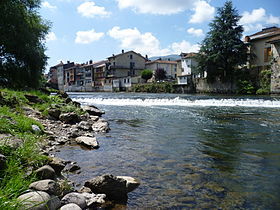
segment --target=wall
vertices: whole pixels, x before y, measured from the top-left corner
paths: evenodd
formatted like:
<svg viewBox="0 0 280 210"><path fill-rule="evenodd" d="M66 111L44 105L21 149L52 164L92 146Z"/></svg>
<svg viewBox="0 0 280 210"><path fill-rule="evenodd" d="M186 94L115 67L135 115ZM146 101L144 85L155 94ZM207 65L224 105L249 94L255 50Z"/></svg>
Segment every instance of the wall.
<svg viewBox="0 0 280 210"><path fill-rule="evenodd" d="M114 61L116 66L120 66L124 68L130 69L130 62L134 62L135 64L134 69L144 69L145 67L145 58L141 56L136 53L132 52L125 52L127 53L120 54L115 57L109 59L109 61L113 67L113 65ZM132 59L131 60L130 55L132 55Z"/></svg>
<svg viewBox="0 0 280 210"><path fill-rule="evenodd" d="M253 52L255 57L251 60L251 66L263 66L268 65L271 63L269 62L264 62L264 49L271 46L267 43L265 42L269 39L261 39L259 40L252 40L250 51Z"/></svg>
<svg viewBox="0 0 280 210"><path fill-rule="evenodd" d="M275 43L277 44L272 44L272 48L273 58L273 63L271 67L272 72L271 77L271 93L276 94L280 94L280 56L280 43Z"/></svg>
<svg viewBox="0 0 280 210"><path fill-rule="evenodd" d="M237 87L235 86L237 85L229 82L225 83L218 81L217 81L213 83L208 83L206 78L196 78L195 80L194 78L195 88L197 93L232 93L236 92Z"/></svg>

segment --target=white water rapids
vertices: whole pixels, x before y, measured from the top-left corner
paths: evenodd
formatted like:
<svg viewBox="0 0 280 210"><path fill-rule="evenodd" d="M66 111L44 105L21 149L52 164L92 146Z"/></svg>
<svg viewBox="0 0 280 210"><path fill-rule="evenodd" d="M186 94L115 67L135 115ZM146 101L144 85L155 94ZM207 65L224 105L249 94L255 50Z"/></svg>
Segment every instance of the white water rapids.
<svg viewBox="0 0 280 210"><path fill-rule="evenodd" d="M152 106L173 106L194 107L198 106L203 107L253 107L276 108L280 108L280 100L275 100L253 99L199 99L193 100L185 99L178 97L171 99L164 98L166 99L159 99L157 98L153 99L149 98L143 99L121 98L74 98L75 101L85 104L107 105L116 106L143 106L147 107Z"/></svg>

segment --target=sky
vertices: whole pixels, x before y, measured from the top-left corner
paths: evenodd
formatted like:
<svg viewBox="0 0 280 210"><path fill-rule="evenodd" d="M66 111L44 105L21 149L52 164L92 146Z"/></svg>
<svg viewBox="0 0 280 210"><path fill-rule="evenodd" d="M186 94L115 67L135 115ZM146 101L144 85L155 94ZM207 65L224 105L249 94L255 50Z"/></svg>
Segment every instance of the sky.
<svg viewBox="0 0 280 210"><path fill-rule="evenodd" d="M51 29L45 40L47 49L46 53L49 58L47 67L47 70L61 61L65 62L70 61L77 63L85 63L90 60L97 61L106 59L113 54L121 53L122 48L126 51L133 50L143 55L154 56L160 56L172 54L179 54L182 52L197 52L201 42L209 30L209 24L213 19L216 14L217 8L224 6L225 0L42 0L40 12L41 16L51 24ZM276 26L280 27L280 0L232 0L234 6L238 11L241 18L239 23L243 25L244 29L244 36L252 34L259 31L263 28L272 26Z"/></svg>

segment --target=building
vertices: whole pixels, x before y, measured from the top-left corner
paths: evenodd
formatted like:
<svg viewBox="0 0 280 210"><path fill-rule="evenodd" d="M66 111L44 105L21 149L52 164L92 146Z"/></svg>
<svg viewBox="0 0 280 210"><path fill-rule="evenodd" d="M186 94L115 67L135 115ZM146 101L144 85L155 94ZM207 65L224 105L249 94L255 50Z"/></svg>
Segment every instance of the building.
<svg viewBox="0 0 280 210"><path fill-rule="evenodd" d="M166 60L158 59L159 60L150 61L146 62L145 67L146 69L150 69L151 70L155 73L156 70L161 69L165 71L168 79L176 79L177 77L177 62L175 61Z"/></svg>
<svg viewBox="0 0 280 210"><path fill-rule="evenodd" d="M106 86L111 86L108 84L107 83L105 88L105 83L107 75L107 66L108 62L107 60L103 60L101 61L100 61L93 63L92 68L93 66L93 82L94 90L97 91L109 91L113 88L109 88L109 90L107 90L108 87ZM107 82L112 82L110 81L109 81Z"/></svg>
<svg viewBox="0 0 280 210"><path fill-rule="evenodd" d="M196 60L195 59L195 55L196 57L197 53L181 53L181 60L178 60L177 63L178 74L177 75L177 83L179 84L186 85L190 83L191 83L193 77L200 77L200 75L196 75L194 71L198 64Z"/></svg>
<svg viewBox="0 0 280 210"><path fill-rule="evenodd" d="M58 89L58 82L57 71L57 67L55 66L53 67L51 67L48 74L48 82L50 85L50 87L57 89Z"/></svg>
<svg viewBox="0 0 280 210"><path fill-rule="evenodd" d="M147 59L140 54L133 51L129 51L125 52L123 49L121 54L114 55L108 58L108 70L107 75L110 79L112 83L112 88L117 91L120 90L125 90L130 89L133 84L134 83L131 82L136 80L132 78L137 78L141 75L141 71L145 69L145 63Z"/></svg>
<svg viewBox="0 0 280 210"><path fill-rule="evenodd" d="M269 68L272 57L272 50L271 45L268 41L280 35L280 28L276 27L268 27L270 28L265 28L261 31L251 35L245 37L245 42L248 46L248 49L250 56L248 60L248 67L251 69L256 69L259 71Z"/></svg>
<svg viewBox="0 0 280 210"><path fill-rule="evenodd" d="M69 61L65 64L63 64L62 60L59 64L53 67L50 68L56 68L57 74L56 73L57 77L57 82L58 88L60 91L64 91L65 75L65 69L67 69L75 65L74 62L71 62Z"/></svg>

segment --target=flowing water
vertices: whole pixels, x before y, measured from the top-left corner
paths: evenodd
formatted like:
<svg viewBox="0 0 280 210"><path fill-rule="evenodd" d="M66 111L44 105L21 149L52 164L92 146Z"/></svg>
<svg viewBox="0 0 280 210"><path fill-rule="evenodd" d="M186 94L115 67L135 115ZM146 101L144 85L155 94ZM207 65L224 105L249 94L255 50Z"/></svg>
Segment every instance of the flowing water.
<svg viewBox="0 0 280 210"><path fill-rule="evenodd" d="M194 95L99 93L81 94L73 93L69 95L75 100L82 103L96 105L107 113L103 116L110 122L111 132L97 136L101 147L97 150L83 150L78 146L72 146L62 147L58 156L68 160L77 161L82 169L81 174L69 176L76 182L82 184L87 180L106 173L131 176L141 180L141 186L129 194L127 207L131 209L140 208L169 208L176 209L189 208L206 209L210 208L231 209L280 209L280 98L267 97L263 98L251 97L210 96Z"/></svg>

